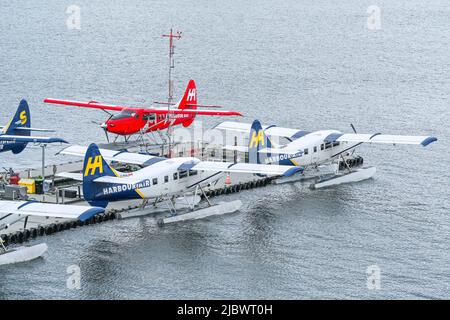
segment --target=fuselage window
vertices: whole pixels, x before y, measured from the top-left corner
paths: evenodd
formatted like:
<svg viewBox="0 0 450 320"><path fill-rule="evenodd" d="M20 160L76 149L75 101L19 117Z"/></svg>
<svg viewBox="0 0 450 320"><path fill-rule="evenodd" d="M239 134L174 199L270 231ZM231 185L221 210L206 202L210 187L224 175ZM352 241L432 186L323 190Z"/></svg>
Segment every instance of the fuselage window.
<svg viewBox="0 0 450 320"><path fill-rule="evenodd" d="M158 178L153 178L152 183L154 185L158 184Z"/></svg>
<svg viewBox="0 0 450 320"><path fill-rule="evenodd" d="M168 183L169 181L169 176L164 176L164 183Z"/></svg>
<svg viewBox="0 0 450 320"><path fill-rule="evenodd" d="M178 172L175 172L173 175L173 179L176 180L178 179Z"/></svg>
<svg viewBox="0 0 450 320"><path fill-rule="evenodd" d="M309 151L307 147L305 150L304 148L304 155L308 155Z"/></svg>
<svg viewBox="0 0 450 320"><path fill-rule="evenodd" d="M189 176L192 176L197 175L198 172L195 170L189 170Z"/></svg>
<svg viewBox="0 0 450 320"><path fill-rule="evenodd" d="M154 121L155 119L155 114L144 114L143 116L143 120L150 121Z"/></svg>
<svg viewBox="0 0 450 320"><path fill-rule="evenodd" d="M331 142L327 142L325 145L325 149L327 149L331 148Z"/></svg>
<svg viewBox="0 0 450 320"><path fill-rule="evenodd" d="M124 119L128 118L133 117L137 114L136 113L132 111L124 109L118 114L116 114L110 118L113 120L117 120Z"/></svg>
<svg viewBox="0 0 450 320"><path fill-rule="evenodd" d="M183 171L179 171L179 177L180 179L185 178L188 176L188 172L185 170L181 170Z"/></svg>
<svg viewBox="0 0 450 320"><path fill-rule="evenodd" d="M321 144L321 150L324 150L324 144Z"/></svg>
<svg viewBox="0 0 450 320"><path fill-rule="evenodd" d="M317 152L317 146L314 146L314 150L313 148L314 152Z"/></svg>
<svg viewBox="0 0 450 320"><path fill-rule="evenodd" d="M333 142L333 147L339 146L340 144L340 142L336 141L337 142Z"/></svg>

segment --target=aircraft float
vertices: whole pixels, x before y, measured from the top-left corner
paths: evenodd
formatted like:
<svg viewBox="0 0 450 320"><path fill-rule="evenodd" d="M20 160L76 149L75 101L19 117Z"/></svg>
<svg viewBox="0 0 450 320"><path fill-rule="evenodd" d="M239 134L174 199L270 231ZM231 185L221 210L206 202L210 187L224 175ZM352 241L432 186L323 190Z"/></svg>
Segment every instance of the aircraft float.
<svg viewBox="0 0 450 320"><path fill-rule="evenodd" d="M343 183L361 181L372 177L376 171L376 167L351 168L348 159L352 151L363 143L378 144L390 144L394 145L401 144L426 146L436 141L437 137L427 136L387 135L379 133L363 134L358 134L352 124L353 133L345 133L335 130L310 131L279 127L272 125L263 125L257 119L252 123L224 122L216 126L215 129L244 133L249 135L249 141L248 146L224 146L224 149L245 152L249 152L249 162L256 163L296 166L302 175L309 171L318 176L317 172L328 173L325 178L312 185L314 189ZM279 139L284 137L285 144L277 144L272 142L273 138Z"/></svg>
<svg viewBox="0 0 450 320"><path fill-rule="evenodd" d="M125 141L130 135L137 134L142 134L166 129L171 126L182 125L185 127L191 125L197 115L214 116L241 116L241 112L231 111L207 109L198 109L198 107L204 107L217 108L220 106L210 106L197 104L197 90L194 80L189 80L186 90L181 100L174 106L155 108L131 107L115 105L102 104L96 101L83 102L48 98L44 99L44 103L99 109L109 113L108 119L100 125L104 129L106 133L112 133L118 136L125 136ZM108 111L119 111L119 114L112 114Z"/></svg>
<svg viewBox="0 0 450 320"><path fill-rule="evenodd" d="M31 128L31 116L28 104L26 100L21 100L15 115L11 118L10 122L4 127L0 127L0 152L10 151L15 154L21 153L26 147L28 143L42 144L55 143L67 143L67 141L59 138L49 137L31 136L31 131L48 132L53 132L53 130Z"/></svg>

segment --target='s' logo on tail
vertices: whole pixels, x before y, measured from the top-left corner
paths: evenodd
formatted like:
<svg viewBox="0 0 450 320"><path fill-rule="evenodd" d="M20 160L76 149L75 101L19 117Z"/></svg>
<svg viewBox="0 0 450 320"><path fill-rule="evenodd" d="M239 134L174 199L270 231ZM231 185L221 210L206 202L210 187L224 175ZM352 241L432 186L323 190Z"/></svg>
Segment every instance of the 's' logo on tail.
<svg viewBox="0 0 450 320"><path fill-rule="evenodd" d="M257 147L259 142L261 142L261 146L264 146L264 133L262 129L258 131L258 133L255 131L253 132L250 143L250 148Z"/></svg>
<svg viewBox="0 0 450 320"><path fill-rule="evenodd" d="M99 170L99 174L103 174L103 160L101 155L97 155L93 161L93 157L89 157L87 162L84 174L85 177L91 175L95 175L95 174L98 168ZM90 173L89 175L89 171L91 171Z"/></svg>
<svg viewBox="0 0 450 320"><path fill-rule="evenodd" d="M26 111L22 111L20 114L20 116L21 124L24 125L26 124L28 120L27 118Z"/></svg>

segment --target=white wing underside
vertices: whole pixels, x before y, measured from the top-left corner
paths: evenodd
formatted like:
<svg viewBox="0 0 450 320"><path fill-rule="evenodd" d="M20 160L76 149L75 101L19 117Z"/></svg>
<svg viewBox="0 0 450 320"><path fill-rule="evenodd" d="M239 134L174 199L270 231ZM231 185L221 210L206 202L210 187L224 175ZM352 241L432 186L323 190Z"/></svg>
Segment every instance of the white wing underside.
<svg viewBox="0 0 450 320"><path fill-rule="evenodd" d="M379 143L392 144L407 144L420 145L418 144L426 145L429 143L436 141L436 138L429 136L415 136L399 135L369 134L355 134L351 133L342 135L333 141L348 142ZM290 138L301 130L296 129L262 125L266 135L271 136L278 136ZM242 123L229 121L225 121L215 127L216 129L240 132L249 133L251 129L251 123ZM230 151L232 146L228 146L227 146L227 150L230 147Z"/></svg>
<svg viewBox="0 0 450 320"><path fill-rule="evenodd" d="M385 135L381 134L377 135L369 134L344 134L334 141L343 142L352 142L373 143L396 144L424 145L426 145L432 142L436 139L430 136L414 136L392 135Z"/></svg>
<svg viewBox="0 0 450 320"><path fill-rule="evenodd" d="M16 214L37 216L46 217L66 218L71 219L77 219L86 214L90 216L104 212L104 209L95 207L72 205L66 205L20 201L0 201L0 214Z"/></svg>

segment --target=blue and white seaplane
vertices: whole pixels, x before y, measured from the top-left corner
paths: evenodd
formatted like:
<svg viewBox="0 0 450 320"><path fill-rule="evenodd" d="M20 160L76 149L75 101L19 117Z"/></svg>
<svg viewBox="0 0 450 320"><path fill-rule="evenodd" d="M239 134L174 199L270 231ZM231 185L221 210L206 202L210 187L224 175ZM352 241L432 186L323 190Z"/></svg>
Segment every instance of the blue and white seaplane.
<svg viewBox="0 0 450 320"><path fill-rule="evenodd" d="M26 227L29 216L62 218L71 219L77 219L83 221L87 220L93 216L104 212L104 208L96 207L72 205L65 205L45 203L41 203L33 201L0 201L0 231L9 228L14 224L24 220L24 230ZM0 265L29 261L37 258L43 255L48 249L45 243L32 246L22 246L9 249L3 245L3 241L0 237Z"/></svg>
<svg viewBox="0 0 450 320"><path fill-rule="evenodd" d="M295 166L299 169L300 173L288 179L281 179L281 181L296 181L310 176L317 182L310 186L314 189L345 183L361 181L372 177L376 171L376 167L362 167L362 157L353 157L353 150L364 143L377 144L390 144L394 145L401 144L426 146L436 141L435 137L429 136L384 135L380 133L366 134L358 134L352 124L353 133L342 133L336 130L309 131L279 127L272 125L263 125L256 119L253 123L223 122L215 127L215 129L229 131L249 136L248 146L224 146L223 149L249 153L249 163L255 163Z"/></svg>
<svg viewBox="0 0 450 320"><path fill-rule="evenodd" d="M31 128L31 115L27 101L22 99L15 114L6 126L0 128L0 152L10 151L15 154L21 153L29 143L39 144L60 143L68 143L64 140L59 138L50 137L31 136L31 132L35 131L40 132L52 132L54 130Z"/></svg>
<svg viewBox="0 0 450 320"><path fill-rule="evenodd" d="M273 176L289 176L300 170L299 166L289 165L270 165L254 163L243 163L202 161L194 157L187 157L169 158L119 151L100 149L94 143L88 147L78 146L71 146L60 151L61 154L84 157L84 165L81 173L58 173L59 176L82 181L84 198L93 206L106 207L109 202L136 199L142 199L141 211L145 209L151 200L153 203L152 207L156 207L158 203L166 203L172 216L162 220L165 223L189 219L197 219L207 216L237 211L242 204L239 200L213 206L210 202L204 191L205 186L218 180L226 173L259 174ZM121 173L111 167L106 161L111 161L139 165L144 168L130 173ZM195 210L195 206L200 202L199 194L203 194L208 204L207 208ZM183 206L181 202L189 208L191 212L177 215L177 205Z"/></svg>

